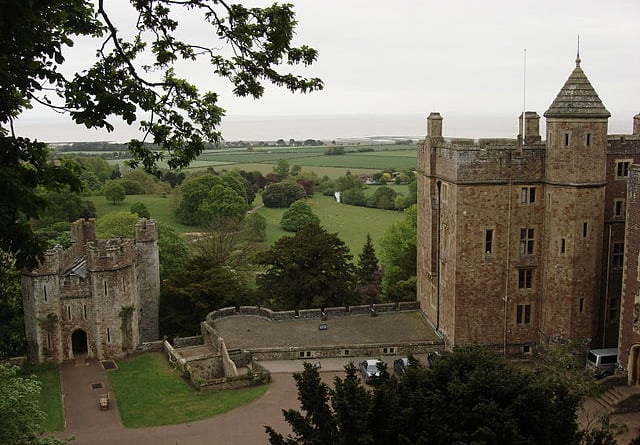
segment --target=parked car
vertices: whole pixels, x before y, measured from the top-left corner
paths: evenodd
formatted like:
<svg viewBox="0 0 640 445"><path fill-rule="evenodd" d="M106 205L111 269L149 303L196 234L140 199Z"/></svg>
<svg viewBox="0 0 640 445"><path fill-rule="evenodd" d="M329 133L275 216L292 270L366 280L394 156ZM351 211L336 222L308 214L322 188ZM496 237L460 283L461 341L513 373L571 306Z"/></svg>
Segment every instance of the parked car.
<svg viewBox="0 0 640 445"><path fill-rule="evenodd" d="M587 356L586 367L592 370L595 377L599 379L612 375L615 372L617 364L617 348L607 348L603 349L593 349L588 352Z"/></svg>
<svg viewBox="0 0 640 445"><path fill-rule="evenodd" d="M382 361L373 359L369 359L364 361L359 364L359 368L365 383L369 384L373 383L374 380L382 374L378 366L380 364L382 364Z"/></svg>
<svg viewBox="0 0 640 445"><path fill-rule="evenodd" d="M403 358L396 359L394 362L394 370L396 374L400 375L404 375L410 363L408 358L407 357L403 357Z"/></svg>

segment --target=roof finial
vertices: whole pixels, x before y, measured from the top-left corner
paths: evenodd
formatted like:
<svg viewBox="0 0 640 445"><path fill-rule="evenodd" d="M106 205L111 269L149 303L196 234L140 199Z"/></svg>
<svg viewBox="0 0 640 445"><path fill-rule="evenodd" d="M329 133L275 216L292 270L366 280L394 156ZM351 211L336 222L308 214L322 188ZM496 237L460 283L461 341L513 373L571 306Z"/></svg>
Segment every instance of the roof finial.
<svg viewBox="0 0 640 445"><path fill-rule="evenodd" d="M578 33L577 40L577 49L576 66L579 67L580 65L581 61L579 53L580 53L580 38Z"/></svg>

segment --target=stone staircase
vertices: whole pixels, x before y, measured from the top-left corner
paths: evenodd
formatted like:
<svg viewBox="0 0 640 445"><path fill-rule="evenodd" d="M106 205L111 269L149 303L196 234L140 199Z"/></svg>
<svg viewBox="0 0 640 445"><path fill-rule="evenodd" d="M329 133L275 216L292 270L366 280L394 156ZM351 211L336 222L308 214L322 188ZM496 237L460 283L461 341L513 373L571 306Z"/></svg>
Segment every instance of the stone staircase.
<svg viewBox="0 0 640 445"><path fill-rule="evenodd" d="M612 414L616 414L630 412L636 412L640 411L640 387L628 386L615 386L609 388L596 399L597 403L608 412Z"/></svg>

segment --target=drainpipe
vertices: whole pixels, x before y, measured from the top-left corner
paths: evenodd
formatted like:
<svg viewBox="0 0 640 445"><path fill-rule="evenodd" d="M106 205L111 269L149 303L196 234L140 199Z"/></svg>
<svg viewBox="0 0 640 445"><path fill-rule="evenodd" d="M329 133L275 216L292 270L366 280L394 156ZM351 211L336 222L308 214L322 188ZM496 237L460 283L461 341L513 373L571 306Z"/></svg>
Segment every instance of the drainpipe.
<svg viewBox="0 0 640 445"><path fill-rule="evenodd" d="M603 313L602 338L602 342L601 347L604 348L606 343L607 312L608 306L608 301L609 283L611 260L611 254L612 226L613 225L609 224L609 229L607 245L607 252L605 282L605 291L603 309L604 307Z"/></svg>
<svg viewBox="0 0 640 445"><path fill-rule="evenodd" d="M441 217L441 181L436 182L437 190L437 229L436 240L437 246L436 253L437 251L436 260L436 327L436 331L439 332L440 312L440 245Z"/></svg>
<svg viewBox="0 0 640 445"><path fill-rule="evenodd" d="M508 198L508 208L507 229L506 252L505 284L503 301L504 303L503 308L504 312L503 317L504 317L503 338L503 355L507 357L507 342L508 320L508 311L509 289L510 258L510 248L511 226L511 212L512 190L512 179L509 175Z"/></svg>

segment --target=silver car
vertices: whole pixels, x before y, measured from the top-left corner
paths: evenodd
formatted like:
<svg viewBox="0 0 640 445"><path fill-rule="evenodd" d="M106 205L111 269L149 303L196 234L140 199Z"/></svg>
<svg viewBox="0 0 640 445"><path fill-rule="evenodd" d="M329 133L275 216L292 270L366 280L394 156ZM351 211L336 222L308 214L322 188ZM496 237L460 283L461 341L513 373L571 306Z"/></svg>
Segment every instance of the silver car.
<svg viewBox="0 0 640 445"><path fill-rule="evenodd" d="M382 374L377 364L382 364L382 361L374 359L370 359L364 361L359 364L359 368L365 383L369 384L373 383L374 380Z"/></svg>

